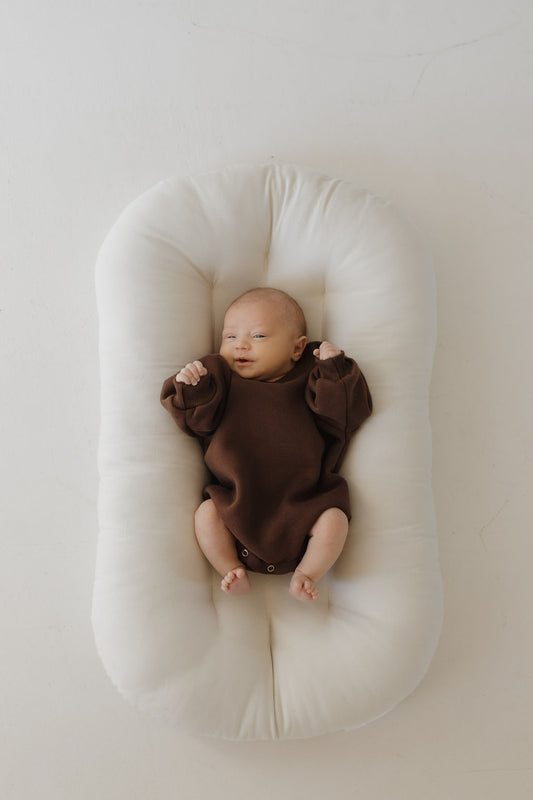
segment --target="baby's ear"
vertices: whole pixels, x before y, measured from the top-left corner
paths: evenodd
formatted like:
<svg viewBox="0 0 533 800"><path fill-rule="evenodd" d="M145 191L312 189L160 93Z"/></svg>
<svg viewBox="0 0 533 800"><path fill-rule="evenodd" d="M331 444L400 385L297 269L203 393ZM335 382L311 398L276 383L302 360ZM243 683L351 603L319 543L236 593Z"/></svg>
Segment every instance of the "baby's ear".
<svg viewBox="0 0 533 800"><path fill-rule="evenodd" d="M305 348L307 341L306 336L301 335L297 340L293 352L293 360L295 361L299 360Z"/></svg>

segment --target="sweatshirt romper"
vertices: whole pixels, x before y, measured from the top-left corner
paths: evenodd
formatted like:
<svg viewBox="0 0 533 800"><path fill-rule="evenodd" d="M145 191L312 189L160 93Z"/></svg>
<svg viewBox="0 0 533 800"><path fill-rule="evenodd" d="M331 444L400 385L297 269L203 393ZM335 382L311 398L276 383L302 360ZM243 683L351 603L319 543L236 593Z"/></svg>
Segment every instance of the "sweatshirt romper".
<svg viewBox="0 0 533 800"><path fill-rule="evenodd" d="M202 496L212 499L220 516L235 539L238 558L250 571L284 573L294 571L305 551L310 530L321 514L330 507L338 507L350 518L350 506L347 482L338 473L350 438L372 411L372 399L365 379L356 362L342 354L320 361L312 353L321 343L313 342L307 345L300 359L286 375L274 382L242 378L232 371L220 355L209 355L200 359L208 372L195 387L177 381L173 375L163 383L160 400L182 431L199 440L211 476Z"/></svg>

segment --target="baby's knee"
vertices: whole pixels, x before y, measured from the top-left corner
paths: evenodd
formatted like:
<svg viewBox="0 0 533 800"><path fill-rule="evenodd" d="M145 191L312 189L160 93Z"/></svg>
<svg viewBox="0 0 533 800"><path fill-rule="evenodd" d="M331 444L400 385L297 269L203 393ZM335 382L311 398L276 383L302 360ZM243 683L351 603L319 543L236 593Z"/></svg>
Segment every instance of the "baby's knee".
<svg viewBox="0 0 533 800"><path fill-rule="evenodd" d="M346 538L348 530L348 519L344 511L337 507L332 507L323 512L315 524L310 534L312 536L317 534L322 538L326 539L329 538L337 540Z"/></svg>
<svg viewBox="0 0 533 800"><path fill-rule="evenodd" d="M344 511L336 507L331 509L333 522L332 526L336 531L337 538L344 543L347 537L349 526L349 521L347 516Z"/></svg>
<svg viewBox="0 0 533 800"><path fill-rule="evenodd" d="M348 520L347 516L343 510L337 507L333 507L326 510L324 514L328 516L329 521L333 524L338 526L342 528L348 527Z"/></svg>
<svg viewBox="0 0 533 800"><path fill-rule="evenodd" d="M212 499L207 499L201 503L195 512L194 519L196 529L211 525L217 516L217 513L215 505Z"/></svg>

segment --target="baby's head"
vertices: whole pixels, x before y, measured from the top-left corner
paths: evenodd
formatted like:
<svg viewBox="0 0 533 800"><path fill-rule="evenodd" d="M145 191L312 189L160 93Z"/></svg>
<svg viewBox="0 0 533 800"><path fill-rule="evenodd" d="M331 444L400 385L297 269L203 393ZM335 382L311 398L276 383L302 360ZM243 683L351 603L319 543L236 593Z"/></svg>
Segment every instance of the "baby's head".
<svg viewBox="0 0 533 800"><path fill-rule="evenodd" d="M301 356L306 344L306 323L303 311L293 298L280 290L269 288L257 288L240 295L230 306L225 314L220 353L232 370L242 377L274 382L290 371Z"/></svg>

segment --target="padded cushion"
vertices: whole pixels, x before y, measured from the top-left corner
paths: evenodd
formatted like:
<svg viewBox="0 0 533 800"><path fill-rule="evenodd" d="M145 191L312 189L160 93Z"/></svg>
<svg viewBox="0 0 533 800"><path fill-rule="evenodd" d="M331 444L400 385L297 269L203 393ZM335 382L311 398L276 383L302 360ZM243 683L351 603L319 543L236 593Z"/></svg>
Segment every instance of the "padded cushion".
<svg viewBox="0 0 533 800"><path fill-rule="evenodd" d="M99 534L92 621L102 662L119 691L140 708L175 723L190 733L237 739L297 738L361 726L387 712L414 689L427 669L439 635L442 607L431 481L431 439L428 411L428 393L435 341L434 281L428 255L416 231L390 204L352 185L294 166L269 164L265 166L240 166L193 178L167 180L144 194L125 210L107 237L97 262L97 295L100 324L101 402ZM373 394L374 414L353 439L341 470L350 485L353 513L347 545L337 564L321 582L319 600L304 605L287 594L289 576L251 575L253 592L244 598L227 596L196 545L192 519L206 476L198 443L180 432L158 401L162 381L188 361L216 350L224 312L233 297L251 287L272 284L293 294L305 310L311 339L330 339L359 361Z"/></svg>

